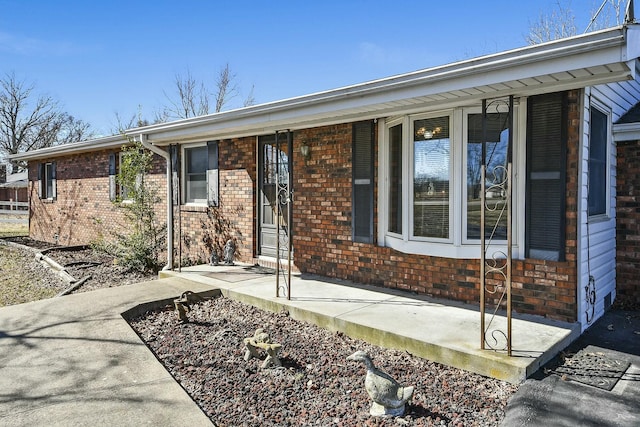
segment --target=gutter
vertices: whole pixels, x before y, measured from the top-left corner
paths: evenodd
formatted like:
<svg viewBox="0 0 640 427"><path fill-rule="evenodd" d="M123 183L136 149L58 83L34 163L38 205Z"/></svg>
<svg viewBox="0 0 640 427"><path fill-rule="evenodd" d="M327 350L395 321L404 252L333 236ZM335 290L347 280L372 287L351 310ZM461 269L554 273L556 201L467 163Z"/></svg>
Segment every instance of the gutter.
<svg viewBox="0 0 640 427"><path fill-rule="evenodd" d="M166 174L167 196L167 263L162 270L165 271L173 269L173 217L172 194L172 175L170 154L166 151L148 142L145 134L141 133L139 135L139 140L142 145L154 153L159 155L166 160Z"/></svg>
<svg viewBox="0 0 640 427"><path fill-rule="evenodd" d="M636 141L640 140L640 122L631 123L613 124L613 138L616 143L620 142L629 141Z"/></svg>

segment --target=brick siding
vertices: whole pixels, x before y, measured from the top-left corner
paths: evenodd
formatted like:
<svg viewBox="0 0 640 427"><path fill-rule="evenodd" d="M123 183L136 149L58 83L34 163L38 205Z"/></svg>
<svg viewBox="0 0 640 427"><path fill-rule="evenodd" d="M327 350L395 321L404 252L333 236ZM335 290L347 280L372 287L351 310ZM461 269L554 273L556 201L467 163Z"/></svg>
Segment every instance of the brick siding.
<svg viewBox="0 0 640 427"><path fill-rule="evenodd" d="M305 166L298 166L294 172L295 180L294 241L296 266L302 272L349 280L356 282L410 291L425 295L475 304L479 302L479 260L454 259L402 253L387 247L352 242L351 227L351 124L295 131L294 140L296 147L304 143L312 148L312 155ZM561 262L528 259L514 261L512 267L513 307L516 312L542 315L550 318L567 321L576 321L577 245L578 154L580 121L579 91L569 93L569 122L567 164L566 217L566 236L565 261ZM294 159L294 164L302 165L302 159Z"/></svg>
<svg viewBox="0 0 640 427"><path fill-rule="evenodd" d="M38 189L37 162L31 162L29 170L29 185L31 217L30 222L30 237L43 241L65 245L73 245L88 244L101 239L112 240L116 233L128 228L121 208L109 200L109 155L114 151L99 151L52 159L56 164L56 200L38 199ZM154 170L146 179L151 180L158 185L160 196L164 196L166 189L161 159L156 155ZM158 220L161 224L167 220L163 203L157 210Z"/></svg>
<svg viewBox="0 0 640 427"><path fill-rule="evenodd" d="M256 239L255 235L256 221L255 195L256 181L256 172L255 137L219 141L219 207L200 207L180 206L180 221L176 218L176 227L180 227L182 238L178 238L178 228L176 228L176 251L183 264L190 264L208 262L211 254L203 241L207 233L216 240L220 249L229 237L235 240L238 252L238 261L251 262L255 256ZM221 232L215 233L216 225ZM182 246L177 245L181 240Z"/></svg>
<svg viewBox="0 0 640 427"><path fill-rule="evenodd" d="M640 160L640 141L623 141L617 143L617 167L616 248L616 273L617 283L616 288L617 298L621 303L640 304Z"/></svg>

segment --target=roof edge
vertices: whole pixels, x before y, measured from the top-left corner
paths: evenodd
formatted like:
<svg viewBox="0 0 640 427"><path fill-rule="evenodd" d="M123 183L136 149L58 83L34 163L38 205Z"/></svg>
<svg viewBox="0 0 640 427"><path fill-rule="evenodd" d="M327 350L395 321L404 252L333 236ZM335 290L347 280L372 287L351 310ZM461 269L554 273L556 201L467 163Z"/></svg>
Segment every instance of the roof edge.
<svg viewBox="0 0 640 427"><path fill-rule="evenodd" d="M7 156L10 160L19 161L28 161L43 158L59 157L64 155L85 152L118 148L129 143L128 137L121 135L112 136L59 145L21 153L14 154Z"/></svg>

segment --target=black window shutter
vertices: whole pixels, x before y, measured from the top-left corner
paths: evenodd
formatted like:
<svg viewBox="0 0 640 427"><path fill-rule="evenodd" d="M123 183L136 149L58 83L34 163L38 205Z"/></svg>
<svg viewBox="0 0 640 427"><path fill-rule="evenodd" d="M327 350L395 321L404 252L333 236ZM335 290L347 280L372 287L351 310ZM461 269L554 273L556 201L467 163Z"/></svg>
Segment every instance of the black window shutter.
<svg viewBox="0 0 640 427"><path fill-rule="evenodd" d="M207 198L209 206L218 206L219 200L219 181L218 158L218 141L207 141L208 153L207 188Z"/></svg>
<svg viewBox="0 0 640 427"><path fill-rule="evenodd" d="M353 128L352 153L353 160L352 183L352 237L354 242L373 243L373 193L374 171L374 127L372 121L354 123Z"/></svg>
<svg viewBox="0 0 640 427"><path fill-rule="evenodd" d="M526 201L525 257L532 258L563 261L565 257L565 212L567 133L567 93L552 93L528 98Z"/></svg>

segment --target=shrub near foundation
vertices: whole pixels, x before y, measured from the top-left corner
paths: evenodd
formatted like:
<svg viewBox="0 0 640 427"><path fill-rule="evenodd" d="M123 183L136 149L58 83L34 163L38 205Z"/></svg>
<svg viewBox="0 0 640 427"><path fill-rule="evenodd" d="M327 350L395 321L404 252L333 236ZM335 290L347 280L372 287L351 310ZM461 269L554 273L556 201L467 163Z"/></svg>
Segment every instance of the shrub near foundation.
<svg viewBox="0 0 640 427"><path fill-rule="evenodd" d="M145 179L152 167L153 153L143 147L141 143L131 140L131 146L123 147L121 154L120 172L115 179L122 190L116 203L124 212L128 233L116 233L113 242L102 241L94 242L93 247L113 255L117 260L118 264L132 270L143 272L148 271L157 271L160 266L159 255L166 237L166 225L159 224L156 215L155 206L161 202L156 185Z"/></svg>

